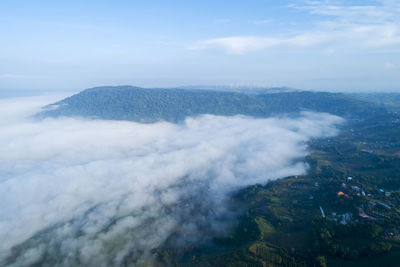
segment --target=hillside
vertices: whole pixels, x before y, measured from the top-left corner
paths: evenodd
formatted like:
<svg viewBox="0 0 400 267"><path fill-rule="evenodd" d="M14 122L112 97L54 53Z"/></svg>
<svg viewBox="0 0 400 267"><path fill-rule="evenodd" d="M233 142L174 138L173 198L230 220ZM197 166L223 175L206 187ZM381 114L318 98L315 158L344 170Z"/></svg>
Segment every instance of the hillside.
<svg viewBox="0 0 400 267"><path fill-rule="evenodd" d="M400 110L400 93L354 93L356 94L351 94L352 96L361 100L371 102L383 106L387 109L394 112L399 112Z"/></svg>
<svg viewBox="0 0 400 267"><path fill-rule="evenodd" d="M115 87L98 87L86 90L46 107L39 115L44 117L75 116L104 119L125 120L144 122L164 121L177 122L182 120L189 116L194 116L204 114L211 114L225 116L230 116L239 114L257 117L267 117L273 115L285 113L296 113L302 111L311 111L326 112L345 117L367 117L371 115L375 116L380 113L385 113L385 109L374 104L355 99L343 94L322 92L296 91L285 91L277 93L274 89L272 94L268 90L256 94L250 93L193 89L147 89L129 86L119 86Z"/></svg>

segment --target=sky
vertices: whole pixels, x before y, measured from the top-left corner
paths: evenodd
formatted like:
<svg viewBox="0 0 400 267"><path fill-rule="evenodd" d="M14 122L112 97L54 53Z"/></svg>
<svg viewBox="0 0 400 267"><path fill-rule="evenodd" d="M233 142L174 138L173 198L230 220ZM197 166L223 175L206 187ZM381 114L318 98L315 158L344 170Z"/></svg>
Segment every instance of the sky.
<svg viewBox="0 0 400 267"><path fill-rule="evenodd" d="M285 86L303 89L337 91L400 91L400 0L359 1L339 0L314 1L310 0L278 1L274 0L168 1L103 1L77 0L59 1L1 0L0 5L0 90L16 91L21 90L48 90L53 91L78 90L96 86L111 85L133 85L147 87L170 87L188 85Z"/></svg>

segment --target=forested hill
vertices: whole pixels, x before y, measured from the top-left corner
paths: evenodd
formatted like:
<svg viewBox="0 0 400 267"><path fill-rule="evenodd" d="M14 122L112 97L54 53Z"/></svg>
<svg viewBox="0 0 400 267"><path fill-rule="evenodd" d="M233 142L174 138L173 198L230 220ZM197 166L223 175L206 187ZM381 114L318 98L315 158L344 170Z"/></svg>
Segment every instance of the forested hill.
<svg viewBox="0 0 400 267"><path fill-rule="evenodd" d="M183 120L188 116L193 116L203 114L210 114L228 116L240 114L257 117L266 117L277 114L288 113L295 113L301 111L311 111L326 112L345 117L361 117L365 118L370 115L385 114L385 108L353 98L344 94L336 93L300 91L271 92L267 90L256 93L251 93L203 90L177 89L150 89L128 86L117 86L115 87L99 87L88 89L44 108L44 110L38 115L43 117L76 116L104 119L125 120L144 122L152 122L161 120L175 122Z"/></svg>

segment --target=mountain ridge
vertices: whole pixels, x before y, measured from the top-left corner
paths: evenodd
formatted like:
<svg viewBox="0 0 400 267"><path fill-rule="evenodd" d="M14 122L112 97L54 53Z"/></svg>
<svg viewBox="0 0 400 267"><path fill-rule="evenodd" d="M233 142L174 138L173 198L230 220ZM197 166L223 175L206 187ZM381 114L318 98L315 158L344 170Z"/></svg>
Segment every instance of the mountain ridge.
<svg viewBox="0 0 400 267"><path fill-rule="evenodd" d="M281 114L292 114L305 111L325 112L348 118L366 117L386 112L384 107L340 93L301 91L288 91L268 93L268 90L255 94L242 92L219 90L171 88L144 88L132 86L105 86L91 88L47 106L37 116L44 117L74 116L100 119L125 120L149 123L159 121L179 122L190 116L196 116L204 114L210 114L224 116L244 115L261 118Z"/></svg>

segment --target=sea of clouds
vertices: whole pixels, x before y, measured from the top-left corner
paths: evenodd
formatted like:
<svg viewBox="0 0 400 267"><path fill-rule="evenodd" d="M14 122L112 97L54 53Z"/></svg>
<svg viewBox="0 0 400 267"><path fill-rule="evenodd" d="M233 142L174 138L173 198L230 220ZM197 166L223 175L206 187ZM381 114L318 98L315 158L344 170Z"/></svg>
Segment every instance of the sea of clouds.
<svg viewBox="0 0 400 267"><path fill-rule="evenodd" d="M229 212L227 201L233 192L248 185L265 182L289 176L303 174L308 170L303 158L308 154L306 142L313 138L323 138L338 134L337 126L343 122L342 118L322 113L301 113L297 118L281 117L258 119L242 116L226 117L207 115L187 119L179 124L163 122L148 124L124 121L89 120L81 118L36 119L32 117L42 106L54 102L54 97L0 99L0 265L25 266L37 263L50 266L108 266L132 263L138 265L151 259L151 250L161 245L173 234L180 234L176 242L189 243L198 242L207 235L221 234L226 230L228 221L233 222L235 215Z"/></svg>

